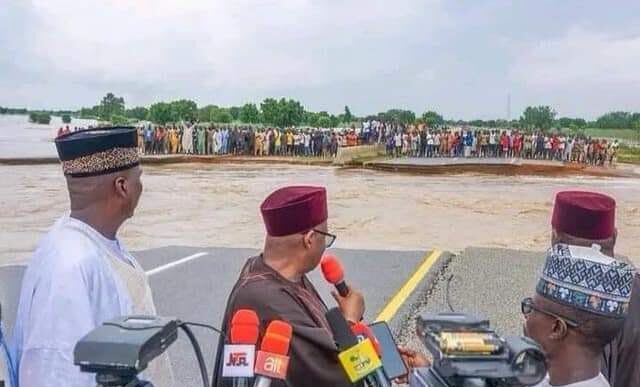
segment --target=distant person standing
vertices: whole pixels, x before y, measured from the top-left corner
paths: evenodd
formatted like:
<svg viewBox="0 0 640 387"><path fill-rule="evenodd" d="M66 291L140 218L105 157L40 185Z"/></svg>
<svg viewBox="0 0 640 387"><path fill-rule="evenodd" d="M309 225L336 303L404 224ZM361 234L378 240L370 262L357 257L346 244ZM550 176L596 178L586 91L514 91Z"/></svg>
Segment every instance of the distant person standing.
<svg viewBox="0 0 640 387"><path fill-rule="evenodd" d="M182 144L183 152L186 154L193 154L193 130L194 126L192 125L185 125L183 121L182 127L183 125L184 129L182 140Z"/></svg>
<svg viewBox="0 0 640 387"><path fill-rule="evenodd" d="M148 154L152 153L153 137L154 133L151 124L148 124L144 129L144 145L145 153Z"/></svg>

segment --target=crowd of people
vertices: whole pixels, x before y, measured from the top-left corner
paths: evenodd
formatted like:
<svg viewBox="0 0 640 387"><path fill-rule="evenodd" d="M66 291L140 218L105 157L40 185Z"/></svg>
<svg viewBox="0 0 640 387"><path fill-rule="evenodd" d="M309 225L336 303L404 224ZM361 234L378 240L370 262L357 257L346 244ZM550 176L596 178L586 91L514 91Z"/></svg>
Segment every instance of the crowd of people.
<svg viewBox="0 0 640 387"><path fill-rule="evenodd" d="M145 125L138 128L142 153L148 154L245 155L260 156L299 156L336 157L339 147L374 144L384 144L387 155L394 157L430 157L501 158L517 158L571 162L602 166L615 163L619 145L618 141L537 131L526 133L519 130L483 129L415 126L406 126L376 121L364 121L358 129L354 127L338 129L316 128L286 128L220 127L184 124L161 126Z"/></svg>
<svg viewBox="0 0 640 387"><path fill-rule="evenodd" d="M598 165L614 164L619 146L618 140L595 139L582 136L567 136L563 134L548 134L538 131L531 133L524 133L517 130L485 130L451 129L445 128L436 130L424 129L416 129L396 132L388 136L385 141L387 154L391 156L430 157L503 158L520 158L542 160L550 160Z"/></svg>
<svg viewBox="0 0 640 387"><path fill-rule="evenodd" d="M247 126L239 127L189 124L157 125L148 124L137 127L141 154L243 155L250 156L309 156L327 158L336 157L339 148L358 145L384 144L388 157L414 157L517 158L580 163L594 166L615 165L620 144L617 140L598 139L579 135L567 135L560 133L547 133L542 131L526 132L515 129L477 129L462 127L447 127L431 128L424 125L411 126L375 121L365 121L358 127L332 129L326 128L256 128ZM66 135L79 129L67 126L59 128L57 136Z"/></svg>
<svg viewBox="0 0 640 387"><path fill-rule="evenodd" d="M270 128L258 129L247 127L219 127L182 124L180 125L158 126L147 125L139 128L139 135L142 152L146 154L173 154L220 155L287 156L311 156L328 158L336 156L339 146L348 145L357 145L357 140L354 133L343 134L325 129L286 129Z"/></svg>

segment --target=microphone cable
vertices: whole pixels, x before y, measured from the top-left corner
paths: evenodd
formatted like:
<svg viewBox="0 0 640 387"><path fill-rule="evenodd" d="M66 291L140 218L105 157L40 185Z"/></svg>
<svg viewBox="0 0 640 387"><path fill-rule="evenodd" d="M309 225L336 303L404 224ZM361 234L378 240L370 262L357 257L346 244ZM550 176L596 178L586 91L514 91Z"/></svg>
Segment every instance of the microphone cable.
<svg viewBox="0 0 640 387"><path fill-rule="evenodd" d="M179 321L178 324L179 328L182 329L187 336L191 344L195 354L198 364L202 380L203 387L210 387L209 383L210 383L208 372L202 351L198 341L190 327L190 326L206 328L215 332L222 336L223 331L211 325L200 323L184 321Z"/></svg>

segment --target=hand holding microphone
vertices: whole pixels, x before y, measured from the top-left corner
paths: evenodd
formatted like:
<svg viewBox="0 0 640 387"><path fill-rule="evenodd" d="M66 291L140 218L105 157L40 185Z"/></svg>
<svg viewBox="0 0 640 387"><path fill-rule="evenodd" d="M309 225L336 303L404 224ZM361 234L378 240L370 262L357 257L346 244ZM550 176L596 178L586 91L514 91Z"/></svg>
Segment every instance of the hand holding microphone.
<svg viewBox="0 0 640 387"><path fill-rule="evenodd" d="M338 304L345 318L351 322L356 322L362 320L365 309L365 303L363 295L361 293L347 285L344 279L344 271L341 263L339 259L332 255L325 255L321 262L321 270L326 281L334 285L337 291L332 291L332 295Z"/></svg>

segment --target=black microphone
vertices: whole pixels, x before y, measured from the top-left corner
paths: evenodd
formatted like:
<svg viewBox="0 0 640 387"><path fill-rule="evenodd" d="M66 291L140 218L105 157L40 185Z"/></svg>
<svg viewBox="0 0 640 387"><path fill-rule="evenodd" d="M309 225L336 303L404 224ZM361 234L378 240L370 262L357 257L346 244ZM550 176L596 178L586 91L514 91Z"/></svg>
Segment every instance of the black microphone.
<svg viewBox="0 0 640 387"><path fill-rule="evenodd" d="M370 339L366 338L361 341L355 336L341 312L339 308L332 308L325 314L339 352L338 359L351 383L355 383L364 379L367 385L374 387L385 387L389 385L379 381L376 376L376 371L382 368L382 363Z"/></svg>

